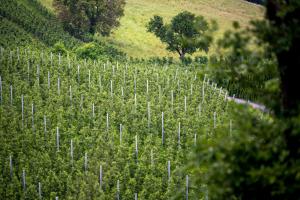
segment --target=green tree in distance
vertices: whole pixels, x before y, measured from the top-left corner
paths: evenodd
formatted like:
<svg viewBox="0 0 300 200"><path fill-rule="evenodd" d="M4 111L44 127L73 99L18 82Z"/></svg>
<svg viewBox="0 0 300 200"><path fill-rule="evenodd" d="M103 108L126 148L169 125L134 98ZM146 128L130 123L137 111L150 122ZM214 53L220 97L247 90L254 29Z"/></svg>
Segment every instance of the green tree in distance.
<svg viewBox="0 0 300 200"><path fill-rule="evenodd" d="M182 60L184 59L186 54L192 54L198 51L203 51L208 52L211 43L213 39L212 34L217 28L217 24L213 21L211 25L201 16L196 16L192 13L185 11L180 13L172 19L170 24L164 24L162 17L158 16L154 16L150 21L147 26L148 32L154 33L162 42L167 44L167 50L173 52L177 52Z"/></svg>
<svg viewBox="0 0 300 200"><path fill-rule="evenodd" d="M106 36L110 34L111 30L115 27L119 26L119 20L124 14L125 0L54 0L54 6L58 12L58 16L64 24L65 29L75 36L79 37L87 33L94 34L98 32L102 35Z"/></svg>

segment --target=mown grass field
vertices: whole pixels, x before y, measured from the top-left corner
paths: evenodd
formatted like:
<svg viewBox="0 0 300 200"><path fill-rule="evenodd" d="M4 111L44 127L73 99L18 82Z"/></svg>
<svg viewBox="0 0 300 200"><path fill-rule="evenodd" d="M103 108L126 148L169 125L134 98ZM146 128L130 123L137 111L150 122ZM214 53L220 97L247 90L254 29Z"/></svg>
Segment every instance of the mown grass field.
<svg viewBox="0 0 300 200"><path fill-rule="evenodd" d="M177 55L168 52L158 38L157 38L152 34L146 32L146 25L153 15L159 15L164 17L168 21L174 16L180 12L186 10L205 17L209 20L214 19L219 23L219 30L216 34L216 38L220 38L225 30L230 29L233 21L238 21L244 28L251 19L257 19L262 17L264 12L263 7L240 0L159 0L128 0L125 9L125 15L121 20L121 26L117 29L114 32L107 40L123 51L128 54L128 56L143 58L143 57L164 56L173 56L177 57ZM45 6L51 9L51 0L41 0ZM215 50L212 47L212 52Z"/></svg>

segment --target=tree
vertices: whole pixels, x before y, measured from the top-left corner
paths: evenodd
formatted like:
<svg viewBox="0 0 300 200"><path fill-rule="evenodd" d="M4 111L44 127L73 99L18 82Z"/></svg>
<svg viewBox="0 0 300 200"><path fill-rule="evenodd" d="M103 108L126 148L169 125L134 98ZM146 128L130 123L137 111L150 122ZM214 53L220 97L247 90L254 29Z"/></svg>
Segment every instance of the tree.
<svg viewBox="0 0 300 200"><path fill-rule="evenodd" d="M205 144L199 147L197 156L198 162L205 166L207 160L211 167L206 171L207 178L206 183L209 189L210 199L292 199L299 195L300 187L299 169L300 163L300 95L298 90L294 88L300 84L299 73L300 58L298 54L300 50L300 4L299 0L268 0L266 3L267 12L266 19L254 22L255 27L253 30L262 47L266 47L269 52L274 54L277 59L276 66L279 74L281 99L276 103L282 108L270 113L265 119L257 117L246 110L240 110L232 116L237 121L234 135L230 138L226 137L220 143L206 146L208 150L200 149L205 148ZM227 130L219 130L218 135L227 135Z"/></svg>
<svg viewBox="0 0 300 200"><path fill-rule="evenodd" d="M109 35L113 28L119 26L119 21L120 17L124 15L125 0L54 0L54 6L58 12L59 19L63 22L65 29L75 36L80 38L87 33L94 34L97 32L105 36Z"/></svg>
<svg viewBox="0 0 300 200"><path fill-rule="evenodd" d="M192 54L199 50L207 52L209 51L210 43L212 42L212 38L211 33L217 29L216 22L212 22L211 28L209 24L202 16L196 16L189 12L185 11L180 13L171 20L171 24L164 24L162 17L158 16L154 16L150 21L147 26L148 31L154 33L156 37L160 38L162 42L167 44L167 50L173 52L177 52L182 60L184 59L186 54Z"/></svg>

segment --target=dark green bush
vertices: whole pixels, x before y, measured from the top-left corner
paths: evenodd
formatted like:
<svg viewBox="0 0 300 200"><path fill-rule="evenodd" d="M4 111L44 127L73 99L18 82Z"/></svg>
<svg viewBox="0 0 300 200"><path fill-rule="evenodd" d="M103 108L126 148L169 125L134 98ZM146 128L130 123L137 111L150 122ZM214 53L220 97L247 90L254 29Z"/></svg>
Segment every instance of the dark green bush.
<svg viewBox="0 0 300 200"><path fill-rule="evenodd" d="M266 116L261 119L257 118L257 114L250 114L245 110L238 109L233 120L233 135L229 137L229 130L220 130L215 134L219 137L223 137L218 143L212 144L205 141L198 148L195 160L202 166L209 166L203 173L207 175L205 180L197 180L198 185L207 185L209 193L209 199L276 199L280 200L285 199L295 199L295 195L300 191L300 174L299 172L300 160L296 160L290 159L290 152L287 147L284 137L284 132L292 126L294 134L299 136L300 132L300 116L296 117L291 120L284 120Z"/></svg>

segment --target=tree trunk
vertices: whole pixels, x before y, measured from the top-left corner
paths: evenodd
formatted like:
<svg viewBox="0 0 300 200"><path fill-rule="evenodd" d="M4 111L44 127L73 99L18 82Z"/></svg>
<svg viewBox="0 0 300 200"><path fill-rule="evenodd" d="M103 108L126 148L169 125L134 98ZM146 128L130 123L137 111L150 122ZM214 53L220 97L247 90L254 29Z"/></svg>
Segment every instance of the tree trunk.
<svg viewBox="0 0 300 200"><path fill-rule="evenodd" d="M300 58L299 54L300 50L300 32L299 28L300 24L298 20L300 19L300 6L293 5L286 0L286 4L293 7L293 9L288 10L283 3L277 0L269 0L267 3L267 17L273 23L272 25L280 31L274 33L278 39L285 39L288 46L288 48L283 50L282 46L278 46L278 43L273 46L275 52L278 48L282 50L276 52L276 55L278 62L278 69L280 74L281 84L280 88L281 90L281 105L282 111L279 117L283 117L288 124L284 132L285 141L290 152L289 153L290 158L295 159L300 158L300 134L292 121L294 117L298 116L300 112L300 80L299 76L300 62ZM285 16L280 16L279 13L285 13ZM290 41L287 39L290 38Z"/></svg>
<svg viewBox="0 0 300 200"><path fill-rule="evenodd" d="M95 18L91 18L89 19L90 23L89 28L89 33L93 35L95 34L96 30L96 19Z"/></svg>
<svg viewBox="0 0 300 200"><path fill-rule="evenodd" d="M179 52L180 58L180 60L184 60L185 56L185 53L183 52Z"/></svg>

